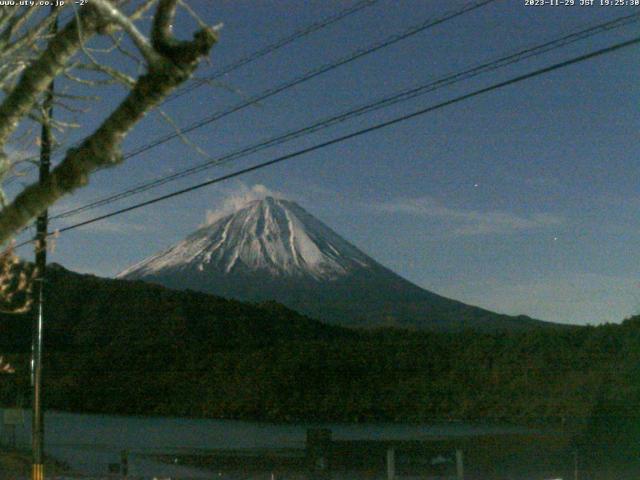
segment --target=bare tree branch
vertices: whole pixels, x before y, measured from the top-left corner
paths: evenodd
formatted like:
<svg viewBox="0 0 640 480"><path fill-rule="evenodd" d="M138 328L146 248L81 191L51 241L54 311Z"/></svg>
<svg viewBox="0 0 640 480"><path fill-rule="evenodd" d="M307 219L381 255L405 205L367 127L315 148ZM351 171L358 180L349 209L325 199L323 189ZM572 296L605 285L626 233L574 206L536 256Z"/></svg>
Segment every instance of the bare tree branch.
<svg viewBox="0 0 640 480"><path fill-rule="evenodd" d="M153 64L161 61L161 57L154 49L147 39L137 28L134 23L108 0L92 0L92 5L104 16L118 25L129 35L148 63Z"/></svg>
<svg viewBox="0 0 640 480"><path fill-rule="evenodd" d="M157 1L158 0L146 0L128 17L132 20L136 20L142 17Z"/></svg>
<svg viewBox="0 0 640 480"><path fill-rule="evenodd" d="M0 105L0 146L4 145L18 126L20 119L26 115L35 105L39 96L43 93L54 78L62 71L69 60L82 47L78 29L82 28L85 36L95 34L100 27L104 25L104 20L97 16L92 9L85 9L76 20L71 22L52 39L40 57L24 71L17 85ZM0 166L0 174L6 169Z"/></svg>
<svg viewBox="0 0 640 480"><path fill-rule="evenodd" d="M217 32L210 27L197 30L192 41L180 41L172 37L171 28L177 2L173 0L160 0L153 22L151 47L156 51L152 61L148 63L147 72L138 78L127 96L94 133L86 138L79 146L68 151L65 158L52 172L46 182L29 185L8 205L0 211L0 244L6 243L16 231L27 225L29 221L63 196L87 184L89 175L96 170L118 164L122 161L121 146L123 140L136 123L150 110L156 106L179 85L192 75L201 59L207 55L217 39ZM42 57L32 66L27 69L15 89L0 107L0 146L13 129L4 125L8 121L16 122L27 114L34 102L35 92L41 91L42 75L49 80L59 72L75 51L82 47L78 44L79 30L95 33L100 29L105 17L97 20L93 14L79 19L52 39L45 52L51 60L45 61ZM21 109L21 115L13 114L7 110L7 103ZM15 94L16 90L20 90L20 95ZM119 21L118 26L125 28Z"/></svg>

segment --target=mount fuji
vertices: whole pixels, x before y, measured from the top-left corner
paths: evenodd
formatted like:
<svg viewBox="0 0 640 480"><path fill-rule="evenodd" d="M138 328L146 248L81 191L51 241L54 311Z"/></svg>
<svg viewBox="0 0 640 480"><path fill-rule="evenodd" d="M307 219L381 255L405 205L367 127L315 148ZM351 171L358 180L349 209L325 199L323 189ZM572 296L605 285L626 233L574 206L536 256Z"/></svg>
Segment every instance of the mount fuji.
<svg viewBox="0 0 640 480"><path fill-rule="evenodd" d="M391 326L435 330L458 330L469 328L483 330L520 329L549 324L523 316L514 317L495 313L440 296L411 283L375 261L292 201L268 196L261 200L256 200L196 231L175 245L132 266L117 275L120 279L148 281L177 289L189 289L247 301L276 301L319 320L351 327Z"/></svg>

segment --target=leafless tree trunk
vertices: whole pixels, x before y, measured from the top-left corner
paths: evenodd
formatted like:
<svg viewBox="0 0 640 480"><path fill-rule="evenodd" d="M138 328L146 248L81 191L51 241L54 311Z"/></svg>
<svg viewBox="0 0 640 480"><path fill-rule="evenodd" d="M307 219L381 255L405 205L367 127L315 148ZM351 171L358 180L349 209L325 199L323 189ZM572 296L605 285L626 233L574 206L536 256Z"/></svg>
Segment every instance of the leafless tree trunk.
<svg viewBox="0 0 640 480"><path fill-rule="evenodd" d="M50 82L60 76L82 83L100 85L95 79L82 79L76 72L90 70L104 75L109 81L124 84L127 90L122 101L106 117L98 128L86 134L78 144L64 152L63 159L54 169L46 182L29 185L10 201L4 202L0 211L0 244L5 245L34 218L62 197L87 184L93 171L122 163L121 145L126 136L139 121L177 87L191 76L202 59L206 57L217 40L217 29L200 24L191 41L176 40L171 31L179 0L146 0L134 5L129 0L93 0L77 9L72 19L52 35L46 34L54 16L38 14L37 7L0 7L0 87L5 94L0 105L0 181L13 175L13 163L5 148L26 122L48 121L39 104ZM134 46L144 68L138 78L132 78L106 62L97 60L92 54L89 45L93 36L105 36L113 40L113 52L124 51L124 37ZM139 30L140 20L147 11L153 12L149 36ZM138 6L128 14L124 10ZM57 124L60 129L69 125ZM71 7L62 10L74 12Z"/></svg>

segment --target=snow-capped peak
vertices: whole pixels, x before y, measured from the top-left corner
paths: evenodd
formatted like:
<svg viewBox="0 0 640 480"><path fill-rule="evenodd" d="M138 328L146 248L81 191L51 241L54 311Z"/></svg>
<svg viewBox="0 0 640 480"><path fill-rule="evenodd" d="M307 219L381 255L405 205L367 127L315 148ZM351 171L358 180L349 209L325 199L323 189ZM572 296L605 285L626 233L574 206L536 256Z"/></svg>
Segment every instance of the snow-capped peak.
<svg viewBox="0 0 640 480"><path fill-rule="evenodd" d="M252 201L234 213L219 219L210 225L201 228L185 239L172 247L137 264L124 271L118 276L132 279L178 271L193 270L204 272L211 270L217 273L250 273L263 272L273 276L310 276L316 280L337 278L357 268L365 268L374 264L373 260L338 235L295 203L287 200L267 196L261 200Z"/></svg>

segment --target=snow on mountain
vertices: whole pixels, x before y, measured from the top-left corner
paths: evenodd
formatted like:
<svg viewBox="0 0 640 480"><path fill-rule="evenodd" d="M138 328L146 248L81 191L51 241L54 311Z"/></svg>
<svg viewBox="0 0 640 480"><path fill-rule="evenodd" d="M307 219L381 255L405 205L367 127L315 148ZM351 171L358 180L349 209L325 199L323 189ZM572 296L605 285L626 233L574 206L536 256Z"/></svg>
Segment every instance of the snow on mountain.
<svg viewBox="0 0 640 480"><path fill-rule="evenodd" d="M241 205L234 212L216 219L173 246L123 271L118 277L130 280L144 280L176 289L189 289L240 300L258 302L274 300L313 318L345 326L367 327L379 325L448 330L474 328L489 330L495 329L528 328L543 323L524 317L509 317L446 298L417 286L376 262L293 202L271 196Z"/></svg>
<svg viewBox="0 0 640 480"><path fill-rule="evenodd" d="M316 280L330 280L347 274L355 269L366 268L375 265L374 261L293 202L269 196L261 200L253 201L238 211L201 228L182 241L162 252L144 260L120 273L118 277L133 279L166 274L171 271L195 270L202 272L213 270L219 273L266 273L271 276L310 277Z"/></svg>

